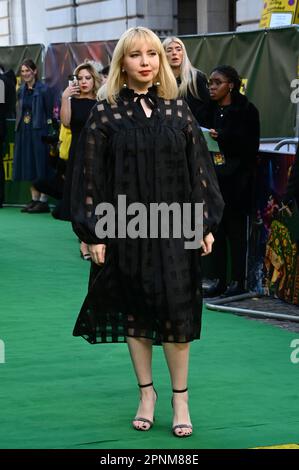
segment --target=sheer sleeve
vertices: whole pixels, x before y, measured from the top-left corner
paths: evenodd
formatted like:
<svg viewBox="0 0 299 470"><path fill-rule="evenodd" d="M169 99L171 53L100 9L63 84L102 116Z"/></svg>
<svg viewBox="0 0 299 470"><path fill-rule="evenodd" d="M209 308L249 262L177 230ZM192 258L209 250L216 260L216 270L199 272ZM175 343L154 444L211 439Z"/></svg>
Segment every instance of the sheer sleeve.
<svg viewBox="0 0 299 470"><path fill-rule="evenodd" d="M224 207L224 202L219 188L217 176L215 172L214 166L202 132L196 124L193 118L189 115L189 123L185 130L187 141L187 153L192 191L191 198L193 202L203 203L203 234L205 235L210 232L215 233L221 220Z"/></svg>
<svg viewBox="0 0 299 470"><path fill-rule="evenodd" d="M81 240L88 244L94 244L105 243L105 240L99 239L96 235L95 229L98 218L95 214L96 206L100 203L105 201L107 183L106 179L107 143L107 134L104 127L98 122L100 118L96 115L97 111L95 107L86 125L81 134L78 145L74 165L71 200L71 217L73 229L79 238Z"/></svg>

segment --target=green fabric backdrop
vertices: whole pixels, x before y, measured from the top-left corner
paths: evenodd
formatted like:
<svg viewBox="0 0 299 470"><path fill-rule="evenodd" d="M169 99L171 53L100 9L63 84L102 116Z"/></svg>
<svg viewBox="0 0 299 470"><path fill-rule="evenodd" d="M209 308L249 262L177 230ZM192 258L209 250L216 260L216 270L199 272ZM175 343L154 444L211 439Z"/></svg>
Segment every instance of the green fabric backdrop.
<svg viewBox="0 0 299 470"><path fill-rule="evenodd" d="M291 82L298 77L299 35L299 25L290 27L235 33L227 33L202 36L190 36L181 38L186 46L189 58L193 64L208 75L215 66L222 64L231 65L237 69L242 78L248 79L246 94L251 101L258 107L261 117L261 137L265 138L280 137L295 137L297 105L291 102Z"/></svg>

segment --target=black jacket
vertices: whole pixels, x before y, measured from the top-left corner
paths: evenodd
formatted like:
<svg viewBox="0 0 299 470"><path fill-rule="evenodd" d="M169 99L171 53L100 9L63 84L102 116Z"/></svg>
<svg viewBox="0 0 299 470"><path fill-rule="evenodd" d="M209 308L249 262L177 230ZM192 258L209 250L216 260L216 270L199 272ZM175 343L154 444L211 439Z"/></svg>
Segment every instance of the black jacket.
<svg viewBox="0 0 299 470"><path fill-rule="evenodd" d="M206 107L209 101L209 93L207 81L206 76L202 72L198 71L197 73L196 80L197 89L200 99L193 96L188 86L187 95L185 99L191 111L199 125L202 126L205 120ZM178 87L181 82L179 77L177 79Z"/></svg>
<svg viewBox="0 0 299 470"><path fill-rule="evenodd" d="M215 102L211 101L207 105L205 127L214 128L218 131L218 136L217 140L221 151L224 155L225 160L225 164L216 168L220 187L227 209L231 209L240 212L249 212L252 201L252 187L255 164L259 147L260 131L259 113L255 106L248 101L247 97L238 92L232 95L232 104L222 108Z"/></svg>

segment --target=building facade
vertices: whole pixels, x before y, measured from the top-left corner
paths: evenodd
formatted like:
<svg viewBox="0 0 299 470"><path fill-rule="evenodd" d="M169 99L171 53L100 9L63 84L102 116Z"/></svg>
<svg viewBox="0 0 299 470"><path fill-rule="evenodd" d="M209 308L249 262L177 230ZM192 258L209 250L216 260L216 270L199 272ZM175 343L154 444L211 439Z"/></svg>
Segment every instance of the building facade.
<svg viewBox="0 0 299 470"><path fill-rule="evenodd" d="M228 31L236 29L246 30L257 28L264 0L132 0L0 0L0 46L41 43L46 45L50 43L105 40L116 40L129 27L141 25L151 28L161 36L172 34L180 35L189 34L197 34Z"/></svg>

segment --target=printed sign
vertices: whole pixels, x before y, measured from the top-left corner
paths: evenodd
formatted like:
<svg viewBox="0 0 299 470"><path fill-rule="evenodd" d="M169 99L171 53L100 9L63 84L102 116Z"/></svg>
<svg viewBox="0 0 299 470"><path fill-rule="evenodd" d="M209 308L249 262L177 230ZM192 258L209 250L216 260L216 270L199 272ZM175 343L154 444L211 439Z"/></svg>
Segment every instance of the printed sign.
<svg viewBox="0 0 299 470"><path fill-rule="evenodd" d="M298 0L269 0L264 3L264 6L259 26L261 28L278 27L285 26L289 26L293 24L299 23L299 17Z"/></svg>

